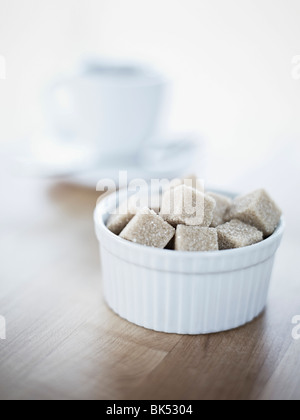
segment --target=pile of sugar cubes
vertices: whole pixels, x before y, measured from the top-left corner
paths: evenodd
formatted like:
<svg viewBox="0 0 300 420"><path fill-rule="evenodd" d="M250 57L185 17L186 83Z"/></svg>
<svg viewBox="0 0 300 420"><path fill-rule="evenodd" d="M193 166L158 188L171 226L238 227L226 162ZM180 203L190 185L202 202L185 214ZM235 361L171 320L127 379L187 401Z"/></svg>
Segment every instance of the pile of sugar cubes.
<svg viewBox="0 0 300 420"><path fill-rule="evenodd" d="M249 194L237 197L233 200L225 196L211 192L205 193L201 185L194 176L188 179L172 181L167 189L162 195L159 205L150 208L137 206L137 197L132 197L126 202L121 204L117 212L109 217L106 227L113 233L128 241L146 246L180 251L203 252L240 248L255 244L272 235L280 222L281 211L265 190L259 189Z"/></svg>

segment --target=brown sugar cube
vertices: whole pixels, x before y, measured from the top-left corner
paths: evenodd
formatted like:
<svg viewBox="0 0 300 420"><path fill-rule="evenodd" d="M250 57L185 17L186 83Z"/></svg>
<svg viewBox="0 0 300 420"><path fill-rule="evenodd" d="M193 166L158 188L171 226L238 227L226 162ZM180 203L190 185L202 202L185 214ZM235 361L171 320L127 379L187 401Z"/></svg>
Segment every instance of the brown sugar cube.
<svg viewBox="0 0 300 420"><path fill-rule="evenodd" d="M160 214L163 219L174 226L181 224L193 226L198 226L209 227L213 218L213 214L216 204L214 199L193 188L182 185L167 191L163 194L161 210Z"/></svg>
<svg viewBox="0 0 300 420"><path fill-rule="evenodd" d="M138 210L139 198L137 194L130 196L126 201L121 203L117 210L115 214L112 214L109 218L107 223L107 227L109 230L117 235L119 235L125 227L132 219L136 214Z"/></svg>
<svg viewBox="0 0 300 420"><path fill-rule="evenodd" d="M121 204L117 210L116 214L112 214L109 218L107 224L107 228L112 232L117 235L119 235L125 227L132 219L136 213L136 211L135 207L130 204L129 201L126 201Z"/></svg>
<svg viewBox="0 0 300 420"><path fill-rule="evenodd" d="M218 251L218 239L217 230L213 228L193 226L178 225L176 230L175 241L175 250L180 251L198 252Z"/></svg>
<svg viewBox="0 0 300 420"><path fill-rule="evenodd" d="M143 203L138 194L135 194L127 200L121 204L117 210L116 214L112 214L109 218L107 223L107 227L109 230L117 235L119 235L126 226L132 219L136 215L140 208L144 208ZM155 196L151 198L153 205L151 205L151 210L158 214L160 210L159 206L160 198Z"/></svg>
<svg viewBox="0 0 300 420"><path fill-rule="evenodd" d="M237 219L255 227L259 230L262 231L265 237L271 236L275 230L279 223L282 212L264 189L260 189L246 195L238 197L233 201L233 203L226 216L226 220Z"/></svg>
<svg viewBox="0 0 300 420"><path fill-rule="evenodd" d="M229 222L217 227L216 229L218 234L219 245L219 249L221 250L237 248L245 247L263 241L263 234L259 230L252 226L247 225L239 220L234 219Z"/></svg>
<svg viewBox="0 0 300 420"><path fill-rule="evenodd" d="M173 237L175 233L175 229L170 225L166 222L158 215L152 210L146 208L139 211L128 224L121 233L120 237L129 241L139 244L151 247L162 248L162 249L166 247Z"/></svg>
<svg viewBox="0 0 300 420"><path fill-rule="evenodd" d="M232 204L232 200L229 198L223 195L211 192L208 192L207 195L213 198L216 202L216 207L214 211L213 218L211 225L211 227L216 227L225 223L226 222L225 217L225 215L228 210Z"/></svg>
<svg viewBox="0 0 300 420"><path fill-rule="evenodd" d="M113 233L117 235L119 235L125 227L130 221L134 216L133 214L114 214L109 217L109 219L107 223L107 228Z"/></svg>

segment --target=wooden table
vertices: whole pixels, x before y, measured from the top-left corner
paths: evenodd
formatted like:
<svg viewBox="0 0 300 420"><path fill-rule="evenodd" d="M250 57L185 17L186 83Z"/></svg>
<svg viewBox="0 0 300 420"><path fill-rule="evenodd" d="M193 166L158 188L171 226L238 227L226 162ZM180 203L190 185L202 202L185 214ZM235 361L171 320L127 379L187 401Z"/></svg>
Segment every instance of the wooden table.
<svg viewBox="0 0 300 420"><path fill-rule="evenodd" d="M300 287L299 276L293 265L300 255L299 240L291 231L287 233L278 255L267 310L252 323L234 331L209 336L189 336L167 335L146 330L132 325L118 317L107 308L102 297L98 248L93 229L92 214L98 194L94 191L54 182L7 178L1 182L0 256L0 314L7 319L7 340L0 340L0 399L300 399L300 340L292 339L292 317L300 313Z"/></svg>

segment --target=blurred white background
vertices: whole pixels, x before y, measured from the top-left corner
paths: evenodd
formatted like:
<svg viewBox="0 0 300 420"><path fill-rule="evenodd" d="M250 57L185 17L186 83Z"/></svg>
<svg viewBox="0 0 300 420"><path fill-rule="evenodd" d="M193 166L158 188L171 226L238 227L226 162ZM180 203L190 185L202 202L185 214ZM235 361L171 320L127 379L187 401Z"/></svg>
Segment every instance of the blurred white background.
<svg viewBox="0 0 300 420"><path fill-rule="evenodd" d="M299 189L300 112L300 80L292 76L292 58L300 53L300 0L60 0L0 0L0 54L5 57L7 65L7 79L0 81L0 142L7 143L30 134L31 130L42 124L41 99L43 88L55 75L68 69L83 56L112 56L143 59L164 70L175 84L167 127L170 132L198 132L206 141L206 179L210 184L244 190L263 186L267 187L290 216L297 217L299 204L292 205L290 197L292 188Z"/></svg>

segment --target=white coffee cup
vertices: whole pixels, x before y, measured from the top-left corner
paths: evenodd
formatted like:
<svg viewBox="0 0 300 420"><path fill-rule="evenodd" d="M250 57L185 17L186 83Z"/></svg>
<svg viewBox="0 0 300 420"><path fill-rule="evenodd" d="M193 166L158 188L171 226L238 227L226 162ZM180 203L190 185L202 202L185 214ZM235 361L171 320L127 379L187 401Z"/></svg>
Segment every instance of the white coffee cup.
<svg viewBox="0 0 300 420"><path fill-rule="evenodd" d="M51 128L62 141L86 146L91 152L95 159L108 160L128 160L136 156L145 141L155 137L158 132L160 124L160 119L167 82L165 78L158 72L140 64L105 60L106 61L94 61L86 63L73 75L66 76L59 79L48 89L48 93L46 97L47 113Z"/></svg>

